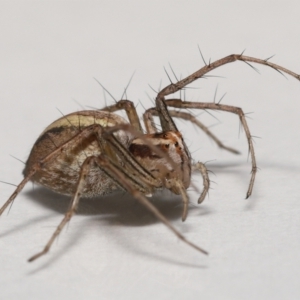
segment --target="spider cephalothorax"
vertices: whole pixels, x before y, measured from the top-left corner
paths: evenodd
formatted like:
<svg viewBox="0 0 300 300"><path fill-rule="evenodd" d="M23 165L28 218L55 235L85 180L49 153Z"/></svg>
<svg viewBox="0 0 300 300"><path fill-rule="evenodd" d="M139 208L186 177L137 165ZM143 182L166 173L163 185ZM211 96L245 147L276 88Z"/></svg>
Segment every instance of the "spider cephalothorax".
<svg viewBox="0 0 300 300"><path fill-rule="evenodd" d="M191 168L191 159L189 154L184 147L182 135L177 131L167 131L160 133L148 134L143 137L143 139L139 138L134 139L130 144L129 149L130 152L144 168L148 170L154 177L160 179L163 187L170 189L174 194L180 194L180 190L172 182L174 179L182 182L185 189L186 189L190 186ZM176 166L175 168L163 157L158 154L147 145L145 144L144 139L149 140L157 147L172 159Z"/></svg>
<svg viewBox="0 0 300 300"><path fill-rule="evenodd" d="M239 152L224 145L198 120L188 112L173 110L169 108L217 110L230 112L238 115L247 137L252 163L252 173L246 199L251 195L257 169L252 140L245 116L241 108L217 103L190 102L179 99L166 99L165 97L180 90L197 79L202 77L215 68L237 60L256 63L268 66L280 72L284 72L300 80L299 75L284 68L264 60L241 55L230 55L205 66L189 76L175 83L170 84L158 93L155 103L155 107L146 110L143 116L146 132L144 133L134 106L130 100L120 100L114 105L105 107L100 110L91 110L76 112L65 116L50 124L42 133L34 144L24 170L24 178L11 196L4 204L0 210L0 215L8 207L29 180L39 183L56 192L72 196L71 205L63 219L42 251L30 258L31 261L48 252L53 242L63 228L75 213L77 209L80 197L100 196L122 188L129 193L145 206L183 241L203 253L208 253L196 245L185 239L155 207L145 196L150 196L158 189L165 188L176 194L181 195L183 204L182 221L187 217L189 199L186 190L190 186L192 170L198 170L203 176L203 190L197 202L203 202L209 188L209 179L205 164L198 162L192 166L190 153L183 139L174 122L173 118L181 118L192 122L200 128L222 148L234 153ZM114 113L119 110L126 110L129 122ZM160 120L162 131L158 131L153 120L153 116L158 116Z"/></svg>

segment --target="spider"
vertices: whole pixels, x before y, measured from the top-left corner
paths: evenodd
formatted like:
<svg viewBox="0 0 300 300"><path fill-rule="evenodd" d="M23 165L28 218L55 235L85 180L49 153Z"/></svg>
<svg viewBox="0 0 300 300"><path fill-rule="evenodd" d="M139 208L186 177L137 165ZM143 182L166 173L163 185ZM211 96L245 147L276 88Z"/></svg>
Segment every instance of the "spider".
<svg viewBox="0 0 300 300"><path fill-rule="evenodd" d="M210 183L207 170L204 164L200 162L192 164L191 156L182 136L175 124L173 118L179 118L191 121L199 127L221 147L234 153L238 152L224 145L201 123L194 116L187 112L173 110L168 108L218 110L233 113L239 117L247 138L252 165L251 176L246 198L250 196L253 189L257 168L252 140L242 108L217 103L193 102L184 101L180 99L165 99L171 95L220 66L236 61L242 61L248 64L252 62L268 66L280 72L284 72L300 80L300 75L268 61L247 56L234 54L208 64L189 76L175 83L170 84L158 93L155 102L155 106L145 111L143 118L147 133L144 133L135 108L132 102L128 100L121 100L100 110L87 110L71 113L53 122L42 132L33 146L23 172L24 178L10 197L0 209L0 216L14 200L29 180L33 181L61 194L72 196L70 207L43 250L30 258L30 262L48 252L58 235L76 212L81 197L100 196L120 189L128 192L151 212L172 231L181 240L202 253L207 254L207 252L184 237L160 212L148 199L156 190L167 189L176 194L181 195L183 204L182 221L187 218L189 198L186 191L191 183L191 175L193 170L198 170L203 176L203 190L199 198L198 203L203 201L210 187ZM154 123L154 117L159 117L162 131L158 131ZM116 114L117 110L125 110L129 121Z"/></svg>

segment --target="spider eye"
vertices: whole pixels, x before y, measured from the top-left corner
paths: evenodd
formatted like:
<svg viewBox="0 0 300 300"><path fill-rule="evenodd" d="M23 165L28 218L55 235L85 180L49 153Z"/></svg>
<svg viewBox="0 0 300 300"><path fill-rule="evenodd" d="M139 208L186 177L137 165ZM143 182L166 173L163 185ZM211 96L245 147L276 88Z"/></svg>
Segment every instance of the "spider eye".
<svg viewBox="0 0 300 300"><path fill-rule="evenodd" d="M178 148L178 142L177 142L174 144L176 148L177 146Z"/></svg>
<svg viewBox="0 0 300 300"><path fill-rule="evenodd" d="M166 144L165 147L168 148L169 148L169 144Z"/></svg>

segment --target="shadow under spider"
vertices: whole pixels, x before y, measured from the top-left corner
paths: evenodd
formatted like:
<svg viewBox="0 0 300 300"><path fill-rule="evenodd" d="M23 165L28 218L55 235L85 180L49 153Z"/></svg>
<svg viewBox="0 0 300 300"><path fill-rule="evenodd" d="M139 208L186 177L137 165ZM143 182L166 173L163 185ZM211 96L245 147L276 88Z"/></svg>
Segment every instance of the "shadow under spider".
<svg viewBox="0 0 300 300"><path fill-rule="evenodd" d="M101 219L113 224L121 224L127 226L143 226L160 222L156 217L129 194L121 191L111 194L94 198L84 198L80 199L78 211L73 218L76 218L76 215L83 215L90 216L97 215L101 216ZM71 197L57 194L43 187L38 187L33 190L25 192L29 199L45 207L61 214L65 214L69 207L71 201ZM148 198L160 211L168 220L172 221L181 220L182 212L182 202L181 197L167 192L166 190L155 194L152 198ZM193 210L198 210L197 216L209 214L212 212L207 207L203 206L190 205L189 212Z"/></svg>

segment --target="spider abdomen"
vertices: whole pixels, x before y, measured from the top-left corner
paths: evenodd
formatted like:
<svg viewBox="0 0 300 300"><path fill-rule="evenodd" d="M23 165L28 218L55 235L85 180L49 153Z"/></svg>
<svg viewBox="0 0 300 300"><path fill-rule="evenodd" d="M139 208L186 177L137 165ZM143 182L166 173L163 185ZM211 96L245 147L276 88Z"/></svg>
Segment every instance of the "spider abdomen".
<svg viewBox="0 0 300 300"><path fill-rule="evenodd" d="M127 124L126 120L118 115L104 111L79 111L65 116L55 121L44 130L35 143L27 160L23 174L27 176L34 164L40 161L66 142L71 141L66 149L52 160L44 164L35 174L32 178L32 181L36 182L58 193L72 196L75 192L80 173L81 167L86 158L92 156L99 156L101 152L97 135L91 135L78 141L73 138L77 135L84 129L94 124L98 124L104 127L111 127L121 124ZM87 176L84 188L82 194L83 197L89 197L106 194L118 189L118 185L97 166L91 166L90 170ZM129 134L123 131L119 131L114 134L119 141L126 147L130 138ZM119 158L115 155L113 149L104 143L104 148L105 154L118 163Z"/></svg>

